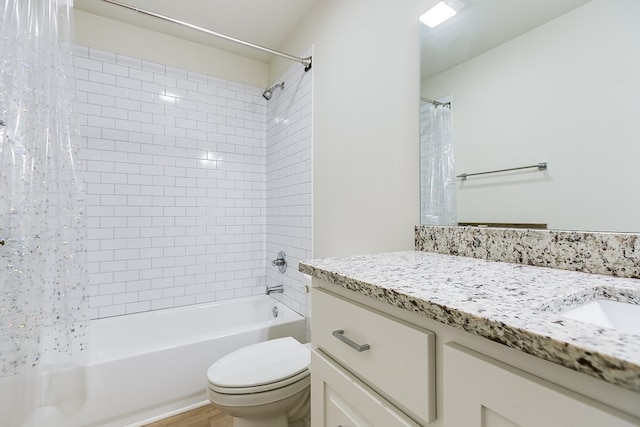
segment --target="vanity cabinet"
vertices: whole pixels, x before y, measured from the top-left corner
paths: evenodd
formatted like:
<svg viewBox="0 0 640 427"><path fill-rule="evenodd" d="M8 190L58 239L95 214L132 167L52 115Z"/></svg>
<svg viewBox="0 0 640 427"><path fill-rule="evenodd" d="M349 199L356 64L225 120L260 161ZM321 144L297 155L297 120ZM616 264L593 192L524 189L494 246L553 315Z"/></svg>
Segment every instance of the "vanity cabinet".
<svg viewBox="0 0 640 427"><path fill-rule="evenodd" d="M311 418L313 427L397 427L575 427L640 427L640 394L613 385L443 324L433 320L341 288L321 280L314 279L312 306Z"/></svg>
<svg viewBox="0 0 640 427"><path fill-rule="evenodd" d="M443 398L445 427L535 427L539 426L552 427L556 426L605 427L627 427L638 426L638 420L583 396L473 351L454 343L449 343L444 346L443 358L444 374L444 389Z"/></svg>
<svg viewBox="0 0 640 427"><path fill-rule="evenodd" d="M435 419L435 337L433 333L318 289L313 289L312 300L313 319L312 326L313 348L311 365L312 379L312 426L317 427L325 426L329 427L376 426L384 427L425 425Z"/></svg>

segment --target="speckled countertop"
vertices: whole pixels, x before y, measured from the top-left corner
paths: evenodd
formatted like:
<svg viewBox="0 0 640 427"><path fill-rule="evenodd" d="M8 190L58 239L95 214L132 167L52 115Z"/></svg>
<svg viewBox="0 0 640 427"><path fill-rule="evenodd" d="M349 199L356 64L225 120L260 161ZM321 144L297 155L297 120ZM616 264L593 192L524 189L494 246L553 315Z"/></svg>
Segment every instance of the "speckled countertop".
<svg viewBox="0 0 640 427"><path fill-rule="evenodd" d="M640 393L640 336L622 333L616 330L565 318L557 314L563 307L590 299L594 294L624 301L640 302L640 280L500 262L418 251L403 252L302 261L299 265L300 271L342 287L480 336Z"/></svg>

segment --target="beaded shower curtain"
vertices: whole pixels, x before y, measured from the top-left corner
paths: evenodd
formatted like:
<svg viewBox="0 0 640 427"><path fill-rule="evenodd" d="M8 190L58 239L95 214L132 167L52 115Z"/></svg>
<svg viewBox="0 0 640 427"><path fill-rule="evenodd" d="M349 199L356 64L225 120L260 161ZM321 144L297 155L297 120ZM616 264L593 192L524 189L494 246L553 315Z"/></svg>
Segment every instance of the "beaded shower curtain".
<svg viewBox="0 0 640 427"><path fill-rule="evenodd" d="M45 408L63 408L73 400L82 400L81 360L84 353L87 325L85 317L87 302L83 257L84 241L83 183L80 178L77 157L79 129L71 110L73 90L71 46L67 37L70 27L71 0L0 0L0 344L0 426L35 425L38 414ZM40 425L55 425L54 418L49 422Z"/></svg>

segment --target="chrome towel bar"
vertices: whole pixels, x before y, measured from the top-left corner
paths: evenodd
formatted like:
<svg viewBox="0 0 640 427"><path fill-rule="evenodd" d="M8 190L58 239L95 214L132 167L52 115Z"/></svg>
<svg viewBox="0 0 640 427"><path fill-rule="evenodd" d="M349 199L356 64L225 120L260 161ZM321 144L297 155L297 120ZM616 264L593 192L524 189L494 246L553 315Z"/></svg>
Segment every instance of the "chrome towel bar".
<svg viewBox="0 0 640 427"><path fill-rule="evenodd" d="M541 162L533 165L511 168L496 170L482 172L472 173L463 173L455 177L460 178L465 181L468 177L472 176L490 174L502 172L512 171L524 169L536 168L541 171L547 169L547 162Z"/></svg>

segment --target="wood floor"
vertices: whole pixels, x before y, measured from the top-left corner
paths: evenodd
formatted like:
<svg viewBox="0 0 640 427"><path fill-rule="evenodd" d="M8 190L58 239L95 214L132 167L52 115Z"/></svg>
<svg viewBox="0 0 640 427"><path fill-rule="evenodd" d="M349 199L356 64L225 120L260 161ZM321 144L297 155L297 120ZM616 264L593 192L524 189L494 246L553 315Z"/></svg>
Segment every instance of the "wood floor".
<svg viewBox="0 0 640 427"><path fill-rule="evenodd" d="M232 427L232 417L222 413L212 405L209 405L169 418L146 425L145 427Z"/></svg>

